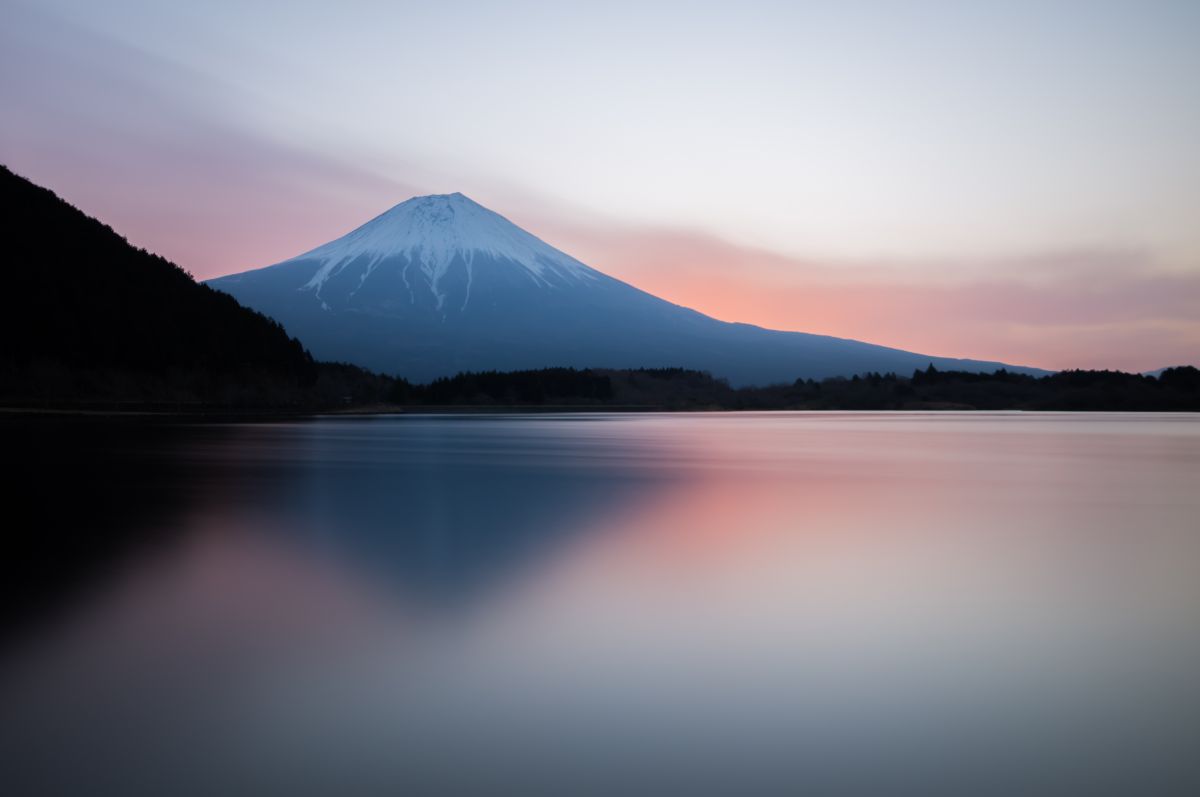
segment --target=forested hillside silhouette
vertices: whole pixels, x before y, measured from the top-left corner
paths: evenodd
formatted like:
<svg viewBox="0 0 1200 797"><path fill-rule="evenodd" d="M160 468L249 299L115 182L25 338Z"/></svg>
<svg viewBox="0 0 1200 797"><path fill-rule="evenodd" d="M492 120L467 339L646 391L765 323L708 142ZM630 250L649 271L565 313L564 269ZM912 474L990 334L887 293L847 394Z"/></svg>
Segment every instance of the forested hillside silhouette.
<svg viewBox="0 0 1200 797"><path fill-rule="evenodd" d="M0 166L0 239L5 305L0 317L0 399L8 403L115 401L184 405L279 406L339 401L364 389L363 380L372 381L360 369L319 367L301 344L273 320L240 305L228 295L196 283L186 271L163 258L133 246L107 226L44 189Z"/></svg>

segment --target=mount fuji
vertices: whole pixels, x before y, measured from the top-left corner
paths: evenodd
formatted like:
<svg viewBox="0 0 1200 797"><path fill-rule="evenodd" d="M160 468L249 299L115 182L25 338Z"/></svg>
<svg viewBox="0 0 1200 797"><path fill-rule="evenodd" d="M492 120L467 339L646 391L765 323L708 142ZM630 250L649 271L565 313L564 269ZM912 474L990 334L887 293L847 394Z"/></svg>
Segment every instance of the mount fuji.
<svg viewBox="0 0 1200 797"><path fill-rule="evenodd" d="M706 370L737 385L774 383L876 371L906 373L932 364L942 370L991 371L1005 366L1016 371L1038 372L992 362L934 357L845 339L724 322L659 298L588 267L460 193L410 198L338 239L276 265L210 280L207 284L276 319L321 359L343 361L421 382L467 370L511 370L559 366L607 368L680 367Z"/></svg>

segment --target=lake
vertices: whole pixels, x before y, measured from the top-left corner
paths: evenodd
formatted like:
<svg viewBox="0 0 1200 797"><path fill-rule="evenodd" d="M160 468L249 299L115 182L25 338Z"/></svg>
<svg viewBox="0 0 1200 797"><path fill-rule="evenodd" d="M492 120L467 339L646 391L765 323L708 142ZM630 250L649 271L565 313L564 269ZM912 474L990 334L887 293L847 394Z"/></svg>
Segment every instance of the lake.
<svg viewBox="0 0 1200 797"><path fill-rule="evenodd" d="M767 413L761 414L605 414L343 417L268 423L186 425L171 422L3 421L11 489L8 576L21 598L9 604L0 674L0 788L7 794L804 794L1200 794L1200 415Z"/></svg>

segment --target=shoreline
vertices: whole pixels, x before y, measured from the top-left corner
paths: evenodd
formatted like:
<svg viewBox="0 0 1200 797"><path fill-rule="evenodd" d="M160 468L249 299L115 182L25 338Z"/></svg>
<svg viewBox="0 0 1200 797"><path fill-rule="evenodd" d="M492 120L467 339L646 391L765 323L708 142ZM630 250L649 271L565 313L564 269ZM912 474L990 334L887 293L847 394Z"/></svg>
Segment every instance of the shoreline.
<svg viewBox="0 0 1200 797"><path fill-rule="evenodd" d="M244 408L238 409L211 408L190 410L40 407L0 406L0 420L110 420L119 421L244 423L339 418L370 418L383 416L472 415L608 414L787 413L826 414L848 413L933 414L994 414L1001 413L1079 415L1114 413L1133 415L1200 415L1200 410L1132 410L1120 408L1076 410L1035 409L1015 407L1003 408L978 408L967 406L918 406L899 408L828 408L783 407L779 408L677 407L646 405L365 405L351 408L290 410Z"/></svg>

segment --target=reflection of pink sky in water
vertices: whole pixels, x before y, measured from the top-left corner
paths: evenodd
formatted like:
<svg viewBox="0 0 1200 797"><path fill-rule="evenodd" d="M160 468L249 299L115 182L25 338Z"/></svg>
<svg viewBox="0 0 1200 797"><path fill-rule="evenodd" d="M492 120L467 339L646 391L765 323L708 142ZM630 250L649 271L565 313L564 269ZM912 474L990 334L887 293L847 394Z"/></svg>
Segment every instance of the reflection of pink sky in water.
<svg viewBox="0 0 1200 797"><path fill-rule="evenodd" d="M604 511L562 521L591 527L479 597L469 612L448 614L422 607L346 558L333 558L256 519L201 511L195 534L122 572L111 590L42 651L26 705L45 700L66 712L91 704L93 717L126 710L133 694L147 735L168 716L188 718L217 761L254 758L267 780L331 785L362 769L390 783L413 776L470 785L473 777L594 774L634 759L645 765L698 755L692 774L747 764L784 771L805 756L870 755L919 743L952 747L960 730L1003 744L1013 732L1041 744L1138 721L1153 735L1187 716L1192 699L1179 691L1198 659L1194 615L1200 605L1194 476L1200 457L1194 418L894 416L633 416L602 421L530 421L522 428L576 442L554 449L556 467L571 469L628 441L627 467L658 485ZM187 743L167 733L165 760L187 761Z"/></svg>
<svg viewBox="0 0 1200 797"><path fill-rule="evenodd" d="M1139 422L1106 430L1080 418L1058 422L1066 428L1045 432L1046 420L927 419L916 428L896 419L857 417L844 425L825 417L751 426L728 416L711 420L703 436L689 436L676 453L694 479L656 493L647 501L598 520L605 532L592 535L521 597L524 610L567 624L580 608L595 612L587 629L610 628L615 635L661 610L652 622L689 634L720 649L739 636L750 642L768 630L786 635L832 632L834 644L855 640L885 654L944 656L943 643L964 638L1013 655L1012 644L1050 643L1069 655L1093 633L1111 633L1122 614L1180 623L1200 602L1194 574L1200 547L1185 516L1161 509L1184 492L1197 459L1193 441L1164 432L1129 444ZM1148 464L1178 456L1180 469L1164 473ZM1140 623L1119 629L1134 636L1159 630ZM753 626L758 620L777 624L771 629Z"/></svg>
<svg viewBox="0 0 1200 797"><path fill-rule="evenodd" d="M405 623L403 612L372 585L329 558L317 557L285 540L260 534L261 528L205 527L201 526L176 542L121 565L78 612L43 632L9 672L18 676L16 692L37 693L65 706L98 699L112 709L112 701L138 703L146 696L191 702L198 692L210 699L228 688L245 689L244 679L268 682L278 676L280 666L295 667L321 658L323 653L384 632L401 633Z"/></svg>

